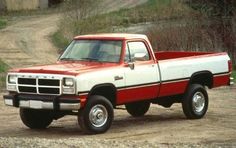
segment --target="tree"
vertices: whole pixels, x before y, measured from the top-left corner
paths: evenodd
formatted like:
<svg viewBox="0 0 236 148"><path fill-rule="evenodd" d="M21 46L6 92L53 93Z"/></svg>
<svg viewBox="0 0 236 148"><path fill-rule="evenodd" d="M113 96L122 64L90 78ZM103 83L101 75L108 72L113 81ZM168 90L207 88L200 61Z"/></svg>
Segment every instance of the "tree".
<svg viewBox="0 0 236 148"><path fill-rule="evenodd" d="M193 0L189 0L189 5L203 13L203 15L207 15L208 19L210 22L209 28L213 30L214 30L221 39L222 44L223 43L224 47L225 48L221 50L227 51L231 57L232 60L235 65L236 63L236 29L235 31L236 25L236 1L234 0L197 0L199 1Z"/></svg>
<svg viewBox="0 0 236 148"><path fill-rule="evenodd" d="M99 0L68 0L64 2L66 3L64 4L67 10L64 15L64 20L66 20L65 24L67 24L70 26L68 27L72 29L72 35L83 34L84 30L82 29L84 29L81 24L81 20L85 19L96 14L97 12L96 8L99 3ZM87 25L89 25L88 23Z"/></svg>

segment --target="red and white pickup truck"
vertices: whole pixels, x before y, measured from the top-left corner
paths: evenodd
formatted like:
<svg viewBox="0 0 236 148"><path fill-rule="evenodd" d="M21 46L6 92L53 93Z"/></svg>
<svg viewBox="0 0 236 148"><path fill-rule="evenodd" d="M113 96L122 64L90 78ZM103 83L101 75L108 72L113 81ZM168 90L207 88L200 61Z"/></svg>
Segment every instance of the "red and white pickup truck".
<svg viewBox="0 0 236 148"><path fill-rule="evenodd" d="M174 103L182 103L183 112L187 118L194 119L198 119L203 117L207 111L208 107L208 95L205 87L212 88L229 85L233 84L231 76L232 66L229 56L225 53L189 52L154 52L148 39L145 35L131 34L99 34L93 35L76 36L64 52L59 58L56 64L9 70L7 77L7 89L10 93L4 96L5 105L20 107L20 117L24 124L30 128L46 128L55 119L61 118L65 115L77 115L79 123L83 131L96 134L106 132L110 127L113 120L113 109L120 105L125 105L128 112L134 117L143 116L148 110L151 103L169 107Z"/></svg>

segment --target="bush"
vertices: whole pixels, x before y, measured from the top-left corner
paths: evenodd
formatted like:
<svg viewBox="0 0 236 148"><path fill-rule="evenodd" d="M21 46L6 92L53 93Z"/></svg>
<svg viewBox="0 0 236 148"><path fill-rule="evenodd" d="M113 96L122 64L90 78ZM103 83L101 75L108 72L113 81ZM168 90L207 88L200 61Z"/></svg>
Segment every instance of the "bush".
<svg viewBox="0 0 236 148"><path fill-rule="evenodd" d="M9 66L0 60L0 73L3 73L7 71L8 67Z"/></svg>
<svg viewBox="0 0 236 148"><path fill-rule="evenodd" d="M58 31L53 34L51 38L52 38L52 42L53 42L55 46L59 48L59 50L64 50L69 43L70 41L65 38L61 31L58 30Z"/></svg>
<svg viewBox="0 0 236 148"><path fill-rule="evenodd" d="M235 84L236 82L236 65L234 65L233 68L232 76L234 79Z"/></svg>
<svg viewBox="0 0 236 148"><path fill-rule="evenodd" d="M146 34L149 38L154 48L160 50L168 50L177 51L175 50L184 51L219 51L223 49L223 46L221 42L220 43L220 38L215 31L210 28L208 24L206 24L204 18L188 18L181 20L169 21L168 24L156 24L149 28Z"/></svg>
<svg viewBox="0 0 236 148"><path fill-rule="evenodd" d="M95 0L73 0L67 1L64 4L65 9L70 10L63 14L63 18L59 26L60 33L61 32L67 41L76 35L96 33L113 32L121 31L116 28L123 27L127 27L132 24L148 22L151 22L162 19L167 19L182 18L191 14L196 13L186 5L178 0L148 0L145 4L132 8L126 9L122 9L108 13L104 12L106 6L102 5L101 1Z"/></svg>
<svg viewBox="0 0 236 148"><path fill-rule="evenodd" d="M6 20L5 20L1 18L0 19L0 29L1 29L5 28L7 24Z"/></svg>
<svg viewBox="0 0 236 148"><path fill-rule="evenodd" d="M7 65L3 62L0 60L0 89L4 87L5 87L6 75L6 73L9 67L7 66L9 65Z"/></svg>
<svg viewBox="0 0 236 148"><path fill-rule="evenodd" d="M235 84L236 82L236 70L234 70L232 74L232 75L234 79Z"/></svg>

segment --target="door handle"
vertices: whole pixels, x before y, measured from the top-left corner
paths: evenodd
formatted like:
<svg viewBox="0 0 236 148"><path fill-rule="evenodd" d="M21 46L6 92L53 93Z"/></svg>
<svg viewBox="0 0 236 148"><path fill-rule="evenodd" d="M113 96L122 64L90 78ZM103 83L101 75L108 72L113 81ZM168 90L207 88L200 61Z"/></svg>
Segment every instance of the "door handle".
<svg viewBox="0 0 236 148"><path fill-rule="evenodd" d="M123 78L123 76L115 76L114 79L115 81L120 80L124 79Z"/></svg>

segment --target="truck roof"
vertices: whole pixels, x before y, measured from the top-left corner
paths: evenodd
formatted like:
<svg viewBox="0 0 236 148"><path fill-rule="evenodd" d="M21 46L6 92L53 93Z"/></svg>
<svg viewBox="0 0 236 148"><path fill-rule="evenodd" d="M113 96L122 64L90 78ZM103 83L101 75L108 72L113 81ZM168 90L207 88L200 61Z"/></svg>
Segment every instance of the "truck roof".
<svg viewBox="0 0 236 148"><path fill-rule="evenodd" d="M135 34L119 33L106 33L104 34L97 34L83 35L74 37L75 40L80 39L98 39L117 40L132 39L143 39L147 40L147 36L142 34Z"/></svg>

